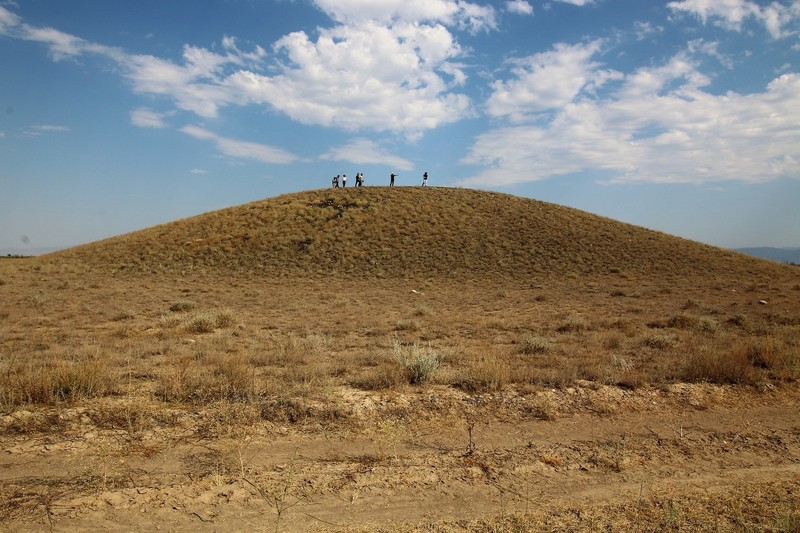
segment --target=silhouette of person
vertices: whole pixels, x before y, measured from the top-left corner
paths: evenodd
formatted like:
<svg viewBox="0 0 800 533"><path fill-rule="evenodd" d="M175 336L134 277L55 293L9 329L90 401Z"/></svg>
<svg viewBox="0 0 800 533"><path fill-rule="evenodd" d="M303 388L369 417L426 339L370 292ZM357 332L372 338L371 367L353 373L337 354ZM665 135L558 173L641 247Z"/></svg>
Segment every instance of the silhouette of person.
<svg viewBox="0 0 800 533"><path fill-rule="evenodd" d="M347 178L346 174L343 174L342 177L342 187L346 187Z"/></svg>
<svg viewBox="0 0 800 533"><path fill-rule="evenodd" d="M333 177L332 182L332 187L335 188L339 188L339 176L337 175Z"/></svg>
<svg viewBox="0 0 800 533"><path fill-rule="evenodd" d="M390 186L394 186L395 184L395 180L396 174L392 173L391 172L390 179Z"/></svg>
<svg viewBox="0 0 800 533"><path fill-rule="evenodd" d="M428 176L427 170L423 175L423 181L422 186L425 187L427 186Z"/></svg>

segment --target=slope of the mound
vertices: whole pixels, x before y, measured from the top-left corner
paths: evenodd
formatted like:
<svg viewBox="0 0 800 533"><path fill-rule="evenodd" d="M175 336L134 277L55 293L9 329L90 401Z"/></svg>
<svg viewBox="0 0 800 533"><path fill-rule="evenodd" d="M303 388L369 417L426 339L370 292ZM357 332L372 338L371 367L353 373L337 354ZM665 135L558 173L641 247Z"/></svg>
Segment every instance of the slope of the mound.
<svg viewBox="0 0 800 533"><path fill-rule="evenodd" d="M339 274L394 277L446 275L476 277L497 275L514 276L626 274L671 277L692 273L713 276L745 275L783 267L745 256L553 204L503 194L464 189L367 187L355 189L321 190L290 194L192 217L46 256L52 262L69 262L98 270L177 273L228 272L280 275L324 275Z"/></svg>

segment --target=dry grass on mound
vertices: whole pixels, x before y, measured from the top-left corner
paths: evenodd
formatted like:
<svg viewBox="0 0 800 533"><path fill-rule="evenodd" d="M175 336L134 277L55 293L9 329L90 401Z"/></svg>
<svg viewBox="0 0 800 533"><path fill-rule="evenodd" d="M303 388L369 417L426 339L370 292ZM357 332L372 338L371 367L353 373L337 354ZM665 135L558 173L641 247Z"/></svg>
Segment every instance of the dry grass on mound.
<svg viewBox="0 0 800 533"><path fill-rule="evenodd" d="M751 276L754 284L786 273L779 267L747 256L707 246L553 204L507 195L466 189L365 187L356 189L311 191L291 194L200 215L54 254L42 260L46 268L128 273L135 272L192 275L246 273L270 276L359 276L404 279L426 277L450 277L476 280L498 278L552 278L614 275L634 279L645 277L679 284L701 279L723 278L735 272Z"/></svg>

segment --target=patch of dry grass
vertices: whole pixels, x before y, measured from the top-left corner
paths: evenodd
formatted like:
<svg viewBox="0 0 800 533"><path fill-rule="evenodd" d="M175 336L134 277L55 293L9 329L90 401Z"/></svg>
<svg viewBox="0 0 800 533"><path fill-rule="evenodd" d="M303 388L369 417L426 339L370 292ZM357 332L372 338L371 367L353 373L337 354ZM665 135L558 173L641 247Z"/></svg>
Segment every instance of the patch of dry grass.
<svg viewBox="0 0 800 533"><path fill-rule="evenodd" d="M675 494L668 491L662 491L617 503L600 503L590 506L548 506L542 511L529 504L527 512L507 512L472 520L455 522L443 521L421 527L400 523L379 531L410 533L425 531L471 531L478 532L545 531L561 532L628 531L654 532L667 531L757 531L792 532L800 529L800 503L795 484L786 482L762 483L754 484L740 484L722 492L693 491L689 494ZM549 455L542 458L545 464L558 463L559 457Z"/></svg>

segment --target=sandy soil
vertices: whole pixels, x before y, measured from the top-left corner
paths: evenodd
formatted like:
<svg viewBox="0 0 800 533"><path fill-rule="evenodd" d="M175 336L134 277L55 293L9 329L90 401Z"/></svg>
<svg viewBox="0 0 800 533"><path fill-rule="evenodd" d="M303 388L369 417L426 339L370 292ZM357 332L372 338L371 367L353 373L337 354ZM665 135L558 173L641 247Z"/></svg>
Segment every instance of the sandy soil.
<svg viewBox="0 0 800 533"><path fill-rule="evenodd" d="M287 531L367 529L422 526L439 522L441 529L466 529L470 519L507 513L542 513L555 515L667 495L671 498L723 495L740 487L782 482L787 489L785 504L795 513L800 501L800 387L792 385L745 391L712 385L679 385L632 391L586 384L572 388L519 395L513 391L469 397L452 388L433 386L417 390L388 393L337 391L338 405L353 414L346 425L316 421L241 426L211 423L199 415L161 410L170 427L135 428L111 427L107 420L99 427L93 420L93 410L108 410L117 401L121 420L138 412L128 399L106 399L74 409L17 411L0 419L0 477L3 493L2 528L12 531L218 531ZM39 432L21 431L35 424Z"/></svg>

